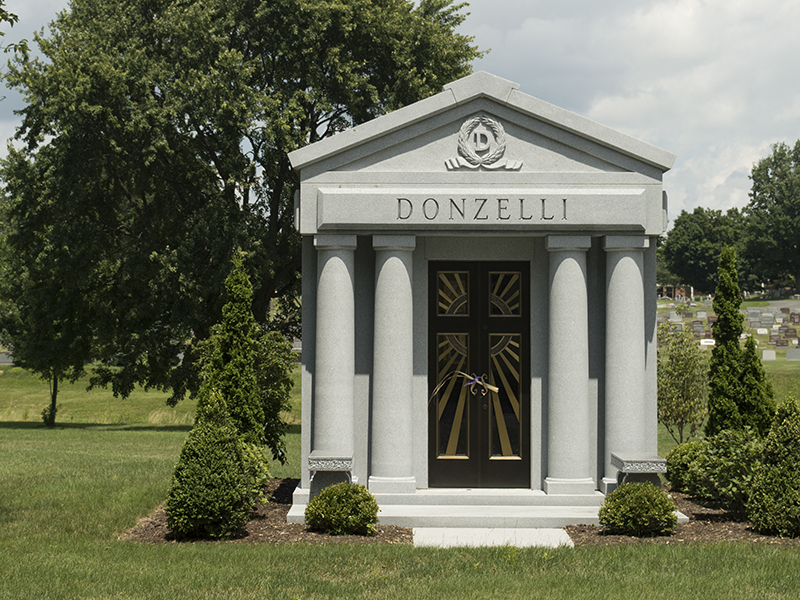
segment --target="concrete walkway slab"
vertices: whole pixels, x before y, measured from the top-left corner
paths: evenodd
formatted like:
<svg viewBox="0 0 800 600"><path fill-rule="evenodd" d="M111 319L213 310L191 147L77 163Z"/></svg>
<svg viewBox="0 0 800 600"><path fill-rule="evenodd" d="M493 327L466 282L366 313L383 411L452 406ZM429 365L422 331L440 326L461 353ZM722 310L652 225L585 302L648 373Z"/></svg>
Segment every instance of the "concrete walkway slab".
<svg viewBox="0 0 800 600"><path fill-rule="evenodd" d="M466 547L508 546L521 547L543 547L554 548L562 546L574 547L573 543L567 534L563 529L546 528L456 528L418 527L413 529L413 542L415 547L437 547L441 548Z"/></svg>

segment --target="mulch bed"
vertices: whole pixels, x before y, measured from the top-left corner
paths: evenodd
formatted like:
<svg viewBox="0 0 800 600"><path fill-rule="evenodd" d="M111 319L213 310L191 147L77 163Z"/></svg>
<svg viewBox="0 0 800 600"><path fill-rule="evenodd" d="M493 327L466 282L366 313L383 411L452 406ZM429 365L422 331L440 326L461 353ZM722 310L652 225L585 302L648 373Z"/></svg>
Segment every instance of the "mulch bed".
<svg viewBox="0 0 800 600"><path fill-rule="evenodd" d="M748 522L737 520L730 514L717 507L700 505L684 494L671 492L679 510L690 518L690 523L678 524L675 535L641 538L606 534L601 526L579 525L569 526L565 529L576 546L618 545L623 544L681 544L727 542L739 542L775 545L800 546L800 538L788 539L761 535L753 531ZM380 524L376 536L336 536L309 530L304 524L287 524L286 519L292 500L292 493L298 483L298 479L273 479L266 491L271 500L266 504L258 504L251 519L239 537L223 542L200 542L208 543L282 544L290 543L322 544L412 544L412 529ZM120 540L159 544L177 543L166 526L166 517L163 504L151 514L140 519L136 526L119 537Z"/></svg>
<svg viewBox="0 0 800 600"><path fill-rule="evenodd" d="M371 536L352 535L334 536L322 532L312 531L303 524L290 524L285 521L292 503L292 494L299 481L299 479L272 479L264 493L271 501L256 506L252 517L239 537L221 542L199 542L206 543L284 544L289 543L324 544L412 544L412 529L386 525L378 525L377 535ZM119 540L124 540L158 544L177 543L167 527L164 505L159 505L153 513L140 519L134 528L120 536Z"/></svg>

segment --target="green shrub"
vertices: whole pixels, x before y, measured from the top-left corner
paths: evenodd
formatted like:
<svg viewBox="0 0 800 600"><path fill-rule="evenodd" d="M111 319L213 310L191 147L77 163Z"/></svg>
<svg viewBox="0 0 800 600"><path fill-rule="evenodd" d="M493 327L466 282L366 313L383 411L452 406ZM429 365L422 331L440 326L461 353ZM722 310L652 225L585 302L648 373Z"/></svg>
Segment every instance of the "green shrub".
<svg viewBox="0 0 800 600"><path fill-rule="evenodd" d="M305 512L305 522L312 529L325 531L333 535L344 535L351 534L370 535L376 533L377 514L379 510L378 504L370 492L364 486L343 482L322 489L309 503Z"/></svg>
<svg viewBox="0 0 800 600"><path fill-rule="evenodd" d="M668 453L666 458L667 466L666 478L670 481L672 490L680 492L686 492L687 478L690 466L693 462L697 460L702 453L703 445L703 441L690 441L679 445L674 448Z"/></svg>
<svg viewBox="0 0 800 600"><path fill-rule="evenodd" d="M41 414L44 425L48 427L54 427L55 425L57 411L61 408L61 405L54 406L50 405L44 408Z"/></svg>
<svg viewBox="0 0 800 600"><path fill-rule="evenodd" d="M177 539L188 538L229 538L239 532L249 519L254 503L252 488L253 477L248 469L242 445L235 429L224 420L225 408L219 393L213 393L209 403L204 408L205 418L192 429L185 442L175 469L166 502L167 524Z"/></svg>
<svg viewBox="0 0 800 600"><path fill-rule="evenodd" d="M266 500L263 494L263 489L270 477L269 464L269 458L266 447L260 445L244 442L242 444L243 456L248 477L248 485L252 498L262 502Z"/></svg>
<svg viewBox="0 0 800 600"><path fill-rule="evenodd" d="M787 537L800 537L800 459L800 408L795 400L790 399L779 408L764 447L761 466L754 478L748 508L748 516L754 528L759 532Z"/></svg>
<svg viewBox="0 0 800 600"><path fill-rule="evenodd" d="M754 475L759 467L763 448L763 442L755 430L746 427L740 430L727 429L707 439L704 444L699 457L690 464L686 480L687 492L704 501L718 501L725 508L740 518L745 517L747 503Z"/></svg>
<svg viewBox="0 0 800 600"><path fill-rule="evenodd" d="M641 537L674 533L677 523L676 507L674 502L664 491L649 483L624 483L607 495L599 511L599 520L609 533Z"/></svg>

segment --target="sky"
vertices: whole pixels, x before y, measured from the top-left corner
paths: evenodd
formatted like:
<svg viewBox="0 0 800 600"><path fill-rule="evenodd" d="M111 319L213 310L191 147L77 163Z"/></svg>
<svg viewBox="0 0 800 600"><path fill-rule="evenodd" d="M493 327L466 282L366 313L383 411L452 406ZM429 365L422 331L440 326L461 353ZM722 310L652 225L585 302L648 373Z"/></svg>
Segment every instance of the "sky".
<svg viewBox="0 0 800 600"><path fill-rule="evenodd" d="M471 13L458 31L472 37L479 48L491 51L472 66L520 84L520 91L579 114L678 155L672 169L664 175L671 219L698 206L722 210L747 205L752 165L769 154L773 143L793 144L800 136L800 78L796 61L800 55L800 1L783 0L561 0L472 0L466 10ZM6 0L6 8L21 19L12 30L4 23L5 43L12 43L49 23L69 0ZM6 100L0 103L0 139L10 138L20 120L12 112L22 106L22 100L14 91L5 91Z"/></svg>

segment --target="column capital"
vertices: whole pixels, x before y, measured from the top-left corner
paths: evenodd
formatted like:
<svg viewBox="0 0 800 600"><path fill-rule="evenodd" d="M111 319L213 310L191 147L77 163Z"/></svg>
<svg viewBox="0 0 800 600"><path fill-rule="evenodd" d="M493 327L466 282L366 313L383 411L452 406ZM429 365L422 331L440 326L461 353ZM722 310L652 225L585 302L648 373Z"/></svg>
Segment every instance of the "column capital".
<svg viewBox="0 0 800 600"><path fill-rule="evenodd" d="M548 251L587 251L591 246L591 237L583 235L551 235L547 236L546 247Z"/></svg>
<svg viewBox="0 0 800 600"><path fill-rule="evenodd" d="M630 251L635 250L643 250L649 248L649 239L647 236L635 235L612 235L610 236L605 236L603 242L603 247L605 251L626 250Z"/></svg>
<svg viewBox="0 0 800 600"><path fill-rule="evenodd" d="M357 246L357 235L328 234L314 235L314 245L317 250L328 249L339 249L354 250Z"/></svg>
<svg viewBox="0 0 800 600"><path fill-rule="evenodd" d="M373 242L373 248L376 250L401 250L410 251L415 249L416 243L416 236L412 235L391 235L381 234L372 236Z"/></svg>

